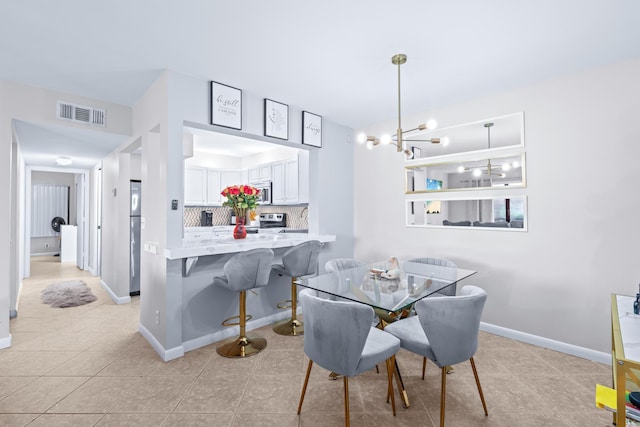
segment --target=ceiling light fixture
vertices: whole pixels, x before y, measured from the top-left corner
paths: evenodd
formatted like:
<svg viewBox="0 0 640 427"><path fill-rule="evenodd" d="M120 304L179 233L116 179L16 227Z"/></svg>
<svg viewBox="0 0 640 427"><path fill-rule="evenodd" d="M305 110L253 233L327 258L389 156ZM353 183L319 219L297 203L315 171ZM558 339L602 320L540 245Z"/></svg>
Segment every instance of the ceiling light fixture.
<svg viewBox="0 0 640 427"><path fill-rule="evenodd" d="M506 178L506 172L510 170L519 168L520 164L517 160L510 163L505 163L501 165L492 165L491 159L487 159L487 165L483 167L477 167L473 168L460 165L457 169L458 173L463 173L472 170L474 176L478 177L484 174L490 177L494 176L500 178ZM494 123L488 122L483 125L487 130L488 149L491 149L490 133L491 129L494 125ZM496 171L499 169L503 171L500 173Z"/></svg>
<svg viewBox="0 0 640 427"><path fill-rule="evenodd" d="M68 157L63 157L61 156L56 158L56 164L62 166L67 166L71 164L72 164L72 159Z"/></svg>
<svg viewBox="0 0 640 427"><path fill-rule="evenodd" d="M374 136L369 136L364 133L359 134L357 138L358 142L362 144L366 142L367 148L371 149L380 144L387 145L392 144L397 147L397 152L403 152L409 159L413 157L413 153L411 150L404 148L403 140L403 136L408 133L416 131L423 131L437 128L437 122L432 119L423 124L421 124L416 128L403 131L401 124L401 65L407 62L407 56L404 54L397 54L392 57L391 62L398 67L398 125L396 134L392 135L386 134L378 138ZM413 140L411 141L428 142L436 144L441 143L440 138L432 138L427 140Z"/></svg>

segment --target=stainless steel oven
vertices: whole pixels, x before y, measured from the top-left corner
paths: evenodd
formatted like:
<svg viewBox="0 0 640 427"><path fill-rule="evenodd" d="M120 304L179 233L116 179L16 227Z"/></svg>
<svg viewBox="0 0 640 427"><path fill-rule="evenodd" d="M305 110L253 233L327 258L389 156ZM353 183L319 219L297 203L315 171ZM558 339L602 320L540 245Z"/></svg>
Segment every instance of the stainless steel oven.
<svg viewBox="0 0 640 427"><path fill-rule="evenodd" d="M271 180L267 182L262 182L255 185L260 191L258 200L258 204L262 204L263 205L272 203L272 185Z"/></svg>

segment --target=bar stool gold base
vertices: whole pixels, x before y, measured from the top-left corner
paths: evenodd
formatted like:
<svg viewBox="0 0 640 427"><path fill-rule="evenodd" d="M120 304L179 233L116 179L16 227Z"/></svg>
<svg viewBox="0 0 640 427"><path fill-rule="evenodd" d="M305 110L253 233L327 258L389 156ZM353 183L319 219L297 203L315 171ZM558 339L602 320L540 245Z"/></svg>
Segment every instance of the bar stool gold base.
<svg viewBox="0 0 640 427"><path fill-rule="evenodd" d="M289 319L282 321L278 322L272 327L273 331L280 335L295 336L304 334L304 324L296 319Z"/></svg>
<svg viewBox="0 0 640 427"><path fill-rule="evenodd" d="M243 337L237 337L226 340L222 344L218 346L216 350L219 355L230 358L239 358L248 357L256 354L263 350L267 345L266 339L259 337L252 337L247 336Z"/></svg>

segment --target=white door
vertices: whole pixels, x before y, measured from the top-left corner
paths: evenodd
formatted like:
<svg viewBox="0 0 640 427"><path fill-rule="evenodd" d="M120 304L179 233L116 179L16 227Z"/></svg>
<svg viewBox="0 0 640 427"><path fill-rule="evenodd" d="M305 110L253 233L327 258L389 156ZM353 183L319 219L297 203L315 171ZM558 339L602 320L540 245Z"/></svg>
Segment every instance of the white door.
<svg viewBox="0 0 640 427"><path fill-rule="evenodd" d="M78 267L83 270L85 269L84 261L85 259L85 249L84 242L86 217L85 200L85 183L84 174L75 174L74 178L76 195L76 211L77 233L77 246L76 263Z"/></svg>

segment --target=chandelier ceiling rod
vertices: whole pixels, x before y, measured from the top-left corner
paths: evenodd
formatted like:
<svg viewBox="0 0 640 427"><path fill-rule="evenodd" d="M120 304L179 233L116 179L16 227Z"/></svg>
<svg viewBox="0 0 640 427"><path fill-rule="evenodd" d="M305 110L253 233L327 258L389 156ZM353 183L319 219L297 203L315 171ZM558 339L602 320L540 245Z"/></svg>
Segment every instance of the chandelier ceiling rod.
<svg viewBox="0 0 640 427"><path fill-rule="evenodd" d="M402 149L403 143L402 138L401 113L401 65L407 62L407 56L404 54L397 54L392 57L392 64L397 65L398 75L398 126L396 136L396 141L397 151L399 152L403 151Z"/></svg>

